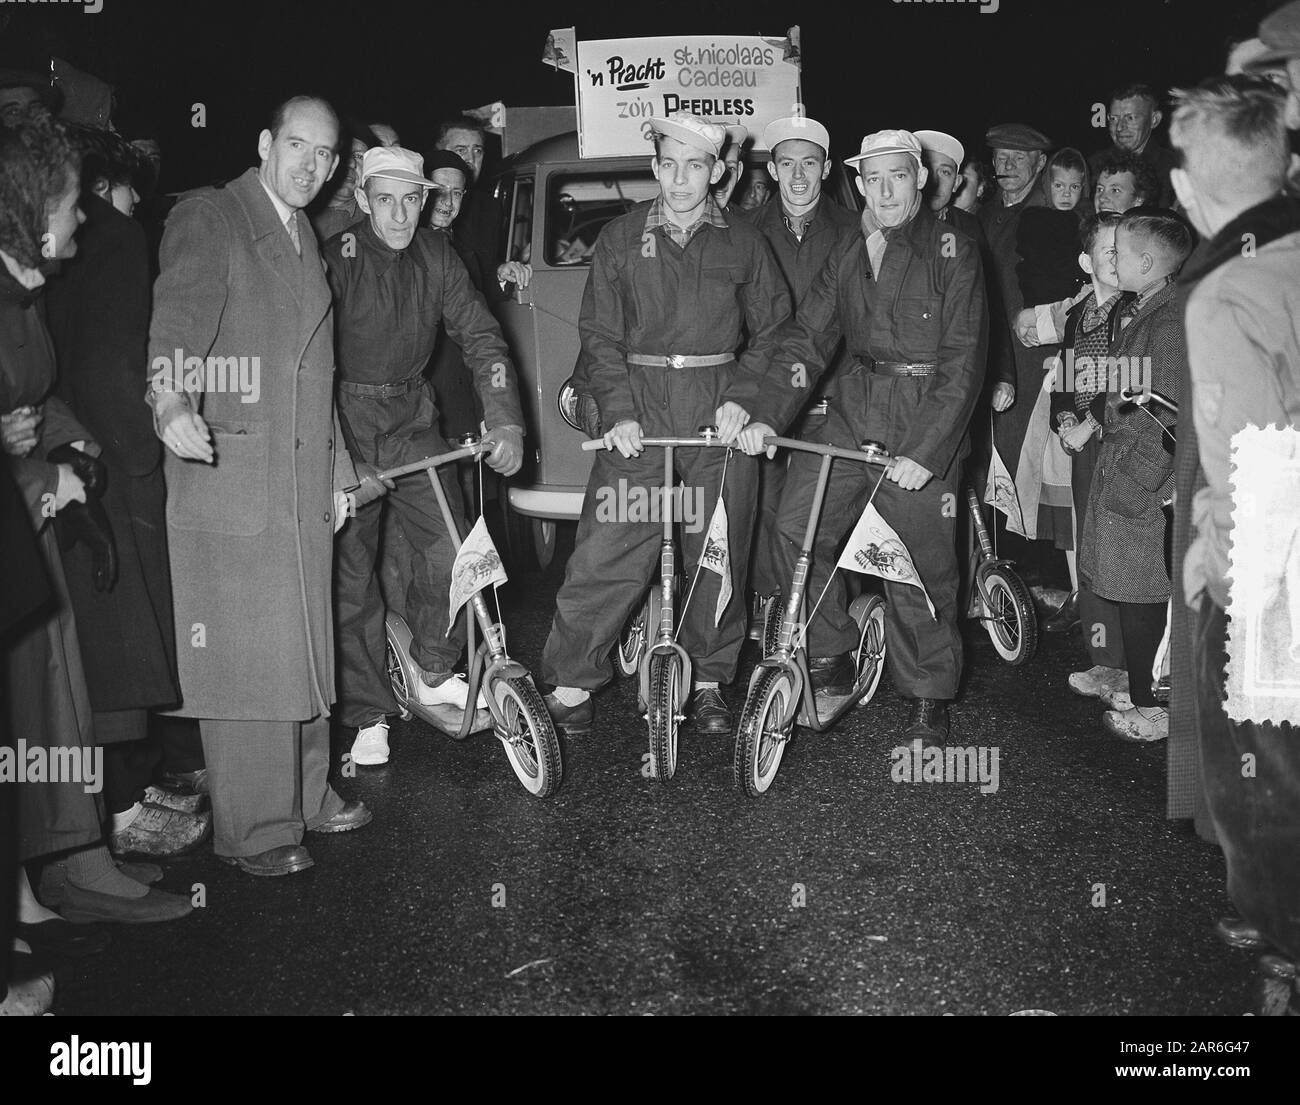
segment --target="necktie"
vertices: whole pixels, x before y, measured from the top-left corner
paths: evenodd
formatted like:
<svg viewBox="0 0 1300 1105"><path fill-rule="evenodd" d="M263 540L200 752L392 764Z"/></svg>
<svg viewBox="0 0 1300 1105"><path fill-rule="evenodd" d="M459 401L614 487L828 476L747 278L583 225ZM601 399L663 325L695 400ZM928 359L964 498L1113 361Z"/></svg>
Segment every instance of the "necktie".
<svg viewBox="0 0 1300 1105"><path fill-rule="evenodd" d="M294 212L285 223L296 251L301 257L301 244L297 220L297 212Z"/></svg>

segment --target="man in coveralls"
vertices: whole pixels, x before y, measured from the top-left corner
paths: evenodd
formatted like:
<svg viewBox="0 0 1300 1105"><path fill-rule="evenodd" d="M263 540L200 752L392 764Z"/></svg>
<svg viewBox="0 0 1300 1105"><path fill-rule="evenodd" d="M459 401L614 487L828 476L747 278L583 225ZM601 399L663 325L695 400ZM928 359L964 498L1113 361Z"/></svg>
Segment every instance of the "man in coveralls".
<svg viewBox="0 0 1300 1105"><path fill-rule="evenodd" d="M337 323L338 406L343 432L364 483L375 471L450 451L437 426L435 399L424 375L441 321L463 348L484 408L485 442L494 443L486 463L505 477L514 474L522 462L523 420L514 373L503 336L446 235L417 225L432 183L423 176L423 158L407 149L381 146L365 152L357 201L368 218L333 237L324 247ZM359 509L340 533L336 556L342 721L359 729L351 759L359 765L380 765L388 759L386 715L397 711L385 667L385 611L375 570L384 500ZM405 614L412 633L411 656L423 671L415 693L423 705L467 706L467 683L452 671L466 645L463 618L448 632L449 584L455 550L428 478L412 476L392 486L386 497L412 550ZM454 474L440 470L454 516L464 526Z"/></svg>
<svg viewBox="0 0 1300 1105"><path fill-rule="evenodd" d="M773 121L765 129L761 139L769 151L768 171L778 188L778 195L760 207L738 214L766 236L796 308L840 239L857 225L857 217L822 192L833 165L829 157L830 138L826 127L811 118L796 116ZM786 581L776 575L776 515L784 481L787 457L783 455L761 461L757 528L754 540L750 586L760 600L781 590ZM751 637L761 635L760 611L757 603ZM831 369L841 366L841 356L836 356Z"/></svg>
<svg viewBox="0 0 1300 1105"><path fill-rule="evenodd" d="M770 390L762 387L777 330L790 314L790 297L764 238L756 229L722 212L709 192L726 168L719 159L726 129L683 112L652 121L656 152L650 166L660 185L660 196L609 222L598 237L580 315L583 389L596 401L607 451L596 454L577 535L543 658L543 677L555 687L546 700L557 726L573 734L590 732L594 714L589 694L611 678L610 652L625 621L651 580L660 544L661 522L630 519L630 510L613 519L596 509L614 489L654 489L662 484L662 456L641 446L642 436L693 436L702 424L717 424L723 443L732 443L751 416L772 420ZM694 665L692 714L695 728L710 733L730 732L732 719L718 684L733 681L746 628L745 578L755 497L756 464L737 452L728 463L724 499L727 511L731 597L714 626L721 576L702 570L682 624L681 640ZM677 470L690 494L698 488L704 515L701 525L682 527L687 579L694 575L718 493L726 452L720 449L681 449L676 454ZM742 326L750 339L740 354Z"/></svg>
<svg viewBox="0 0 1300 1105"><path fill-rule="evenodd" d="M784 426L801 406L842 336L855 362L830 383L827 414L807 419L806 440L851 447L865 439L880 441L897 460L878 490L873 504L906 545L937 612L933 618L919 588L885 582L887 656L895 687L912 702L904 739L940 744L948 729L947 703L956 693L963 663L957 604L959 578L955 533L961 465L968 450L966 428L982 385L988 321L980 259L975 241L951 225L937 220L921 198L926 179L921 143L910 131L886 130L865 137L856 158L865 205L860 233L843 238L800 305L798 317L782 330L769 376L771 389L784 392L785 402L772 426ZM809 583L810 608L834 571L837 542L856 522L880 473L864 465L838 461L832 468L815 545ZM852 690L857 629L845 609L843 579L836 573L809 631L811 680L819 694L842 697ZM799 552L821 457L798 453L791 459L778 516L782 570L788 579ZM757 453L771 428L755 419L739 438L746 453Z"/></svg>

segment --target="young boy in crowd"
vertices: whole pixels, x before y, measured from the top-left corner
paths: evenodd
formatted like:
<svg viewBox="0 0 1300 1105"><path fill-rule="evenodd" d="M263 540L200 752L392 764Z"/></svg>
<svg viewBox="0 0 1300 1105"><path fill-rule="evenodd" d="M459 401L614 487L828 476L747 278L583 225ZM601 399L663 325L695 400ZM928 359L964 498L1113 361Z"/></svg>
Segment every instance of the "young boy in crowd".
<svg viewBox="0 0 1300 1105"><path fill-rule="evenodd" d="M1087 190L1087 165L1079 151L1067 147L1052 155L1039 183L1049 205L1026 207L1021 215L1016 236L1016 248L1020 258L1015 269L1023 303L1028 306L1070 299L1078 293L1083 277L1079 267L1080 227L1086 207L1082 202ZM1022 500L1022 507L1035 514L1033 534L1071 555L1075 545L1073 514L1070 504L1070 464L1052 436L1047 394L1037 394L1016 472L1031 491L1037 484L1036 504ZM1071 565L1072 596L1044 626L1049 631L1064 631L1076 621L1078 583Z"/></svg>
<svg viewBox="0 0 1300 1105"><path fill-rule="evenodd" d="M1123 216L1116 227L1116 277L1125 296L1116 307L1118 331L1110 347L1103 438L1088 500L1079 555L1080 583L1116 607L1128 673L1131 708L1107 711L1102 722L1107 731L1126 741L1151 742L1168 736L1168 717L1152 693L1152 665L1165 625L1170 582L1165 553L1165 517L1162 506L1171 498L1173 480L1172 417L1166 411L1124 402L1119 393L1124 388L1159 392L1177 404L1180 367L1186 356L1186 337L1172 281L1191 250L1191 230L1182 219L1170 213L1135 211Z"/></svg>
<svg viewBox="0 0 1300 1105"><path fill-rule="evenodd" d="M1049 206L1027 208L1021 215L1017 233L1016 249L1020 257L1016 272L1025 305L1047 303L1071 297L1078 291L1081 280L1078 264L1080 226L1089 209L1085 199L1088 193L1088 173L1086 161L1078 150L1066 147L1052 155L1041 180Z"/></svg>
<svg viewBox="0 0 1300 1105"><path fill-rule="evenodd" d="M1069 308L1063 320L1062 357L1051 399L1051 421L1062 447L1070 454L1075 541L1067 557L1071 562L1071 577L1077 576L1077 553L1094 471L1101 448L1101 427L1107 400L1107 364L1112 316L1119 292L1115 267L1115 234L1120 215L1104 211L1085 220L1078 264L1092 283ZM1077 594L1078 615L1093 667L1069 676L1072 691L1086 697L1100 697L1111 709L1131 708L1121 630L1114 606L1080 585Z"/></svg>

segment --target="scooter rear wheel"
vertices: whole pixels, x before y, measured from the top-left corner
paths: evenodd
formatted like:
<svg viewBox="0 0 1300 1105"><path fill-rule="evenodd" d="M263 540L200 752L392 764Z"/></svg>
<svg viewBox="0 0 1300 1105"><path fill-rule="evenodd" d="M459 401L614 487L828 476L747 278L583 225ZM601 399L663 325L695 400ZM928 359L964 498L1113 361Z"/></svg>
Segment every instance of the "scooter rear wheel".
<svg viewBox="0 0 1300 1105"><path fill-rule="evenodd" d="M413 665L409 660L410 633L403 620L390 612L385 622L386 638L385 661L391 688L399 709L401 720L410 720L413 716L408 704L413 695L412 677Z"/></svg>
<svg viewBox="0 0 1300 1105"><path fill-rule="evenodd" d="M627 677L637 674L646 649L649 636L657 627L659 607L659 596L656 588L647 593L647 598L635 608L625 624L616 649L616 663L620 672Z"/></svg>
<svg viewBox="0 0 1300 1105"><path fill-rule="evenodd" d="M733 763L733 777L737 787L751 797L757 797L769 788L775 776L791 733L792 723L783 725L782 720L787 714L794 697L794 684L789 672L782 668L767 668L758 676L748 694L738 727Z"/></svg>
<svg viewBox="0 0 1300 1105"><path fill-rule="evenodd" d="M680 658L674 653L658 653L650 656L649 681L650 699L647 712L650 752L650 777L666 781L674 776L677 764L679 718L677 713L682 672Z"/></svg>
<svg viewBox="0 0 1300 1105"><path fill-rule="evenodd" d="M531 680L524 676L516 676L495 681L492 690L506 722L504 731L500 722L496 723L496 734L501 740L511 767L527 791L537 797L548 797L558 787L562 773L561 753L551 717Z"/></svg>
<svg viewBox="0 0 1300 1105"><path fill-rule="evenodd" d="M1020 666L1027 662L1035 652L1038 638L1038 624L1031 595L1022 580L1011 569L996 565L981 574L986 610L985 626L995 649L1003 660L1013 666Z"/></svg>
<svg viewBox="0 0 1300 1105"><path fill-rule="evenodd" d="M856 673L855 678L859 705L867 705L875 695L883 673L886 649L885 626L885 601L877 594L863 594L852 601L849 611L859 629L859 641L854 656Z"/></svg>

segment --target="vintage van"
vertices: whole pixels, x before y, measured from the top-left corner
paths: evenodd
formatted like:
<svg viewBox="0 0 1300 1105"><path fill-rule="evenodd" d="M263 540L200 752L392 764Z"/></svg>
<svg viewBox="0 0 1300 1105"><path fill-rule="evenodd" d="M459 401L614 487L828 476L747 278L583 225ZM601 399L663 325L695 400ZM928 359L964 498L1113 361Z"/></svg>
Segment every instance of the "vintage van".
<svg viewBox="0 0 1300 1105"><path fill-rule="evenodd" d="M522 471L510 481L503 508L512 559L547 566L553 557L558 525L578 519L593 455L579 451L584 435L571 408L566 415L564 389L579 356L578 317L596 237L607 222L657 194L658 186L649 169L649 158L580 159L576 132L544 139L506 159L496 175L494 190L503 219L505 259L530 263L534 272L530 285L494 307L517 365L528 428L528 458ZM839 165L824 185L827 192L850 209L857 210L857 192ZM750 155L741 190L756 174L769 181L765 151Z"/></svg>

